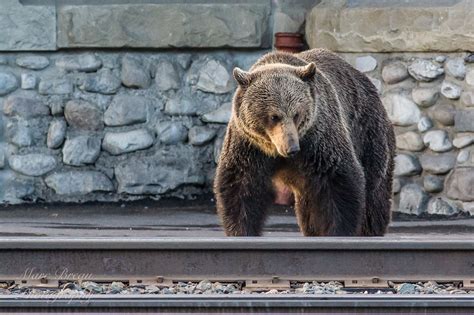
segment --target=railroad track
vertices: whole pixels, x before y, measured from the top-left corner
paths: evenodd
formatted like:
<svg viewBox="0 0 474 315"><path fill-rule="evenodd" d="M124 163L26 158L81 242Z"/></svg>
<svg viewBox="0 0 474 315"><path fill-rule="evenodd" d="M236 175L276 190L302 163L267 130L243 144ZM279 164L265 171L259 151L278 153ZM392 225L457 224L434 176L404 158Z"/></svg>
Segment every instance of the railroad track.
<svg viewBox="0 0 474 315"><path fill-rule="evenodd" d="M433 240L428 238L393 238L203 238L85 238L79 239L63 238L0 238L0 282L15 287L46 289L58 289L63 283L90 281L101 283L119 281L129 286L151 286L161 288L173 286L177 283L196 282L204 280L234 283L242 287L246 294L179 294L175 295L157 294L95 294L65 296L40 294L0 294L0 311L63 311L67 310L129 312L159 311L166 312L313 312L425 312L474 313L474 294L426 295L370 294L377 291L392 290L396 283L436 281L440 283L451 283L467 291L474 290L474 238ZM289 294L257 294L266 290L290 290L299 284L312 281L323 282L336 281L351 294L301 294L297 291Z"/></svg>

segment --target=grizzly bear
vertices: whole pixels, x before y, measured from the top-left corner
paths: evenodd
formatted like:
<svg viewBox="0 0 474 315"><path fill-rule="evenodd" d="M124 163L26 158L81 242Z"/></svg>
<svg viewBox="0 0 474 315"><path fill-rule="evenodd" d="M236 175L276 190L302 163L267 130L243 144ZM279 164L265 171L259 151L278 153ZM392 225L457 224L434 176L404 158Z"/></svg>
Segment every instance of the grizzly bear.
<svg viewBox="0 0 474 315"><path fill-rule="evenodd" d="M267 208L276 197L274 182L282 183L292 191L298 224L304 236L379 236L385 233L390 220L391 196L395 146L394 131L374 86L368 78L335 54L322 49L314 49L296 54L277 52L266 54L255 63L248 72L235 68L233 73L238 86L234 96L231 119L228 125L216 173L214 187L218 211L227 236L261 236Z"/></svg>

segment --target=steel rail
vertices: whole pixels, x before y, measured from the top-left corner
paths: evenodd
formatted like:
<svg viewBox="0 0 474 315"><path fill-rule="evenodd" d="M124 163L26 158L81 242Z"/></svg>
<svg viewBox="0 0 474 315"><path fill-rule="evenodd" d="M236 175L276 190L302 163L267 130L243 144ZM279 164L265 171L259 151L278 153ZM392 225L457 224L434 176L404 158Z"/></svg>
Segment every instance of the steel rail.
<svg viewBox="0 0 474 315"><path fill-rule="evenodd" d="M229 280L278 277L292 280L305 279L315 279L338 280L375 277L391 280L463 280L474 278L474 238L450 240L433 240L402 238L228 238L215 239L183 238L176 239L164 238L83 238L79 239L41 238L0 238L0 280L28 276L27 272L53 277L66 268L72 274L90 274L95 278L125 279L129 277L155 277L159 276L175 280L186 279L212 279Z"/></svg>
<svg viewBox="0 0 474 315"><path fill-rule="evenodd" d="M466 296L399 296L375 295L371 296L363 295L330 296L326 295L262 295L258 296L250 295L210 295L188 296L184 295L166 296L151 296L134 295L120 296L114 295L102 296L93 295L80 298L73 298L66 296L58 298L18 297L8 297L0 296L0 310L14 309L19 310L39 311L47 309L56 311L75 309L79 311L91 311L104 310L113 311L153 309L162 312L174 312L178 311L199 312L205 310L210 312L214 311L227 312L247 312L252 311L261 312L289 311L294 312L327 311L355 311L359 313L363 311L372 312L400 311L404 313L432 312L446 311L450 314L461 312L472 312L474 308L474 301L472 297Z"/></svg>
<svg viewBox="0 0 474 315"><path fill-rule="evenodd" d="M390 281L464 281L466 285L474 284L474 238L442 239L428 239L401 237L393 238L145 238L16 238L0 238L0 280L28 281L73 280L117 280L122 281L146 279L154 281L216 280L223 281L262 279L295 280L307 281L316 280L338 280L347 282L356 279L364 284L377 278L377 283ZM425 296L378 295L264 295L128 296L87 296L86 300L72 296L36 297L32 295L0 296L0 309L5 311L17 307L21 309L39 309L44 307L102 309L133 309L146 308L164 311L192 311L201 310L205 307L220 311L225 310L246 311L343 310L353 309L379 311L448 310L451 314L455 310L474 311L474 296Z"/></svg>
<svg viewBox="0 0 474 315"><path fill-rule="evenodd" d="M368 238L352 237L299 237L293 238L281 237L201 238L183 237L179 238L161 237L157 238L145 237L138 237L134 238L126 237L115 238L111 237L85 237L77 238L63 237L0 237L0 250L5 249L124 249L138 249L142 250L153 249L166 249L181 250L210 249L224 250L231 249L263 249L273 250L294 249L323 250L327 249L346 250L374 250L378 249L387 250L393 249L400 250L413 250L434 249L438 250L463 249L474 250L474 237L432 239L428 237L408 237L398 236L396 237L372 237Z"/></svg>

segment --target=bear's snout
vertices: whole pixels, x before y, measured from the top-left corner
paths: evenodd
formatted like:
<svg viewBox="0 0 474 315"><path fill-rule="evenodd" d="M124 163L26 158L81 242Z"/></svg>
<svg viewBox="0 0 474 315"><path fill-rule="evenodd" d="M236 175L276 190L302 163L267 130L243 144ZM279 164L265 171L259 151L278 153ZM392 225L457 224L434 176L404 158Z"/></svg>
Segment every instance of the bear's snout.
<svg viewBox="0 0 474 315"><path fill-rule="evenodd" d="M281 123L277 125L268 133L271 140L273 144L278 152L278 154L286 158L293 156L300 151L299 136L296 127L292 121L288 123Z"/></svg>

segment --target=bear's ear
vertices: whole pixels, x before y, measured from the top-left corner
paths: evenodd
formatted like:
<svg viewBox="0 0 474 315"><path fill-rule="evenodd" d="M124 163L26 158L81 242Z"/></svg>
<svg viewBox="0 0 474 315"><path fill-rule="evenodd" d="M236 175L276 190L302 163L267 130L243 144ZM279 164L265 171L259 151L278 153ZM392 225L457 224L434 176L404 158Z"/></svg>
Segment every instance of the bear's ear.
<svg viewBox="0 0 474 315"><path fill-rule="evenodd" d="M237 67L235 67L233 71L233 75L235 79L238 83L239 85L244 86L244 87L249 85L251 80L251 76L250 72L245 71Z"/></svg>
<svg viewBox="0 0 474 315"><path fill-rule="evenodd" d="M303 66L298 68L297 73L303 80L311 79L315 75L316 71L316 67L315 63L312 62L305 66Z"/></svg>

